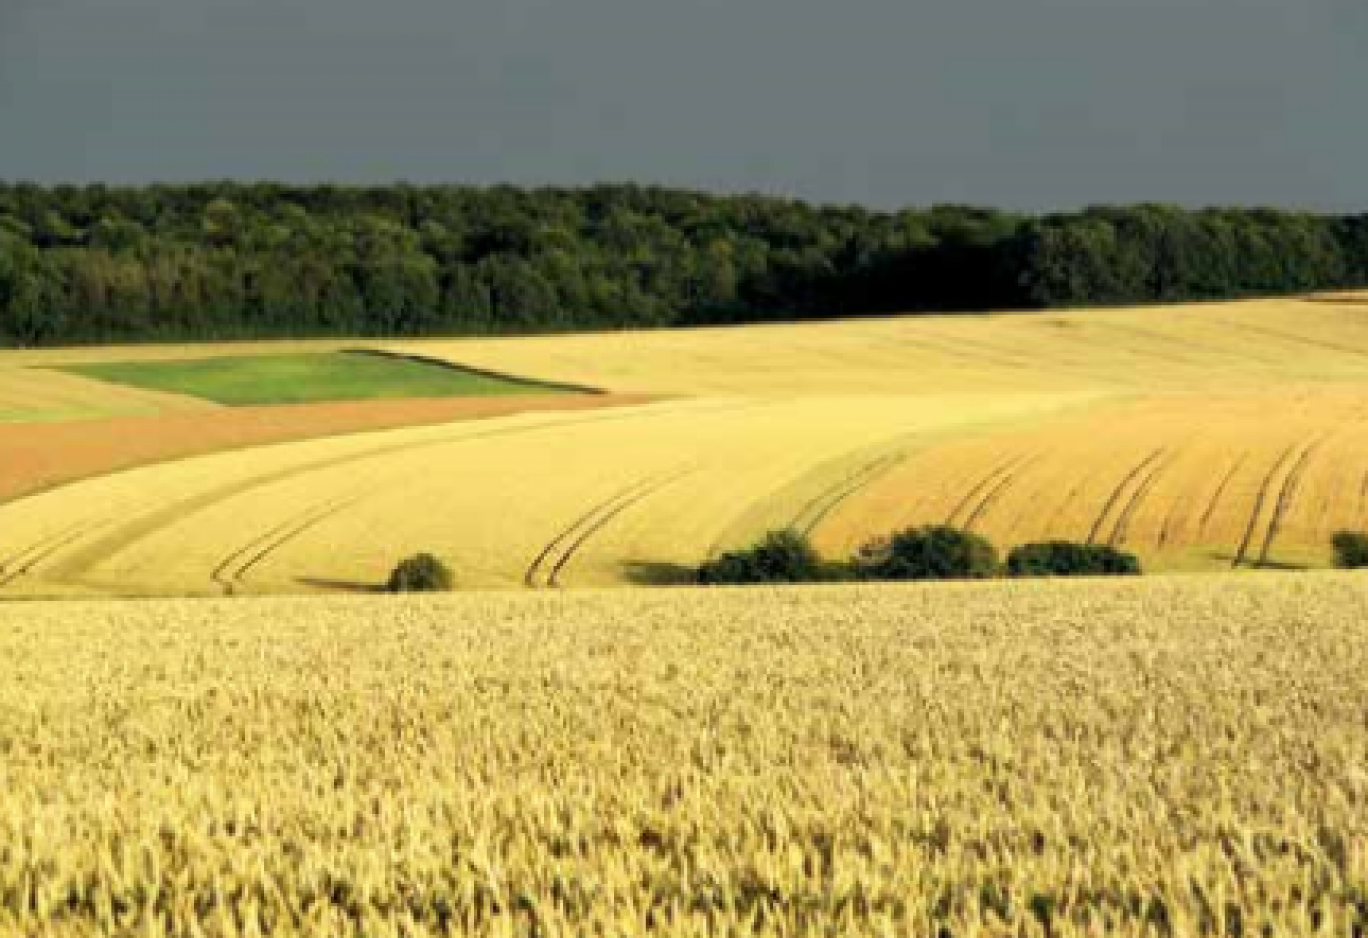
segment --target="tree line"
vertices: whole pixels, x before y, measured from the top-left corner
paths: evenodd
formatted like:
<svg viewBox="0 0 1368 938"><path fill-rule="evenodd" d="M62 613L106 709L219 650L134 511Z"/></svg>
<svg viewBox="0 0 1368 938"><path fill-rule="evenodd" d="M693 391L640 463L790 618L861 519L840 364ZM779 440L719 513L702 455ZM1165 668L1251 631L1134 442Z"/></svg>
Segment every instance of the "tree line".
<svg viewBox="0 0 1368 938"><path fill-rule="evenodd" d="M1329 216L1259 210L1185 210L1156 204L1035 217L959 206L888 212L754 196L725 197L648 187L606 186L578 190L396 186L369 187L220 184L137 187L0 185L0 343L8 345L342 335L488 334L709 324L920 311L966 311L1216 299L1368 286L1368 216Z"/></svg>

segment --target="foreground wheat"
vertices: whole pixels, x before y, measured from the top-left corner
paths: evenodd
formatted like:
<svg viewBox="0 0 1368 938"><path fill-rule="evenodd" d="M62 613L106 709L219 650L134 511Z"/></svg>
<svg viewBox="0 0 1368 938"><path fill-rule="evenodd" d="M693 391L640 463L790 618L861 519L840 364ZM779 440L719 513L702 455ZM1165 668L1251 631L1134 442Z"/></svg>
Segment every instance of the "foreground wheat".
<svg viewBox="0 0 1368 938"><path fill-rule="evenodd" d="M749 934L1028 935L1362 934L1368 922L1368 581L1337 576L1249 577L935 589L857 588L747 592L468 596L449 599L9 606L0 609L0 934L515 935Z"/></svg>

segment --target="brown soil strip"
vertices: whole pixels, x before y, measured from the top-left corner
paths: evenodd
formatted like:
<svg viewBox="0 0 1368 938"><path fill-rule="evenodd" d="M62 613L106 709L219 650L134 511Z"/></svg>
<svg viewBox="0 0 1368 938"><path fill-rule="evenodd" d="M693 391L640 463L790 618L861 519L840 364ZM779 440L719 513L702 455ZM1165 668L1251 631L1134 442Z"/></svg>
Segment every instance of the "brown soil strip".
<svg viewBox="0 0 1368 938"><path fill-rule="evenodd" d="M456 421L502 417L527 412L574 411L646 403L650 397L620 395L525 396L521 397L459 398L365 401L230 409L191 413L177 413L58 424L0 424L0 503L73 482L139 466L265 444L296 441L367 431L442 424Z"/></svg>

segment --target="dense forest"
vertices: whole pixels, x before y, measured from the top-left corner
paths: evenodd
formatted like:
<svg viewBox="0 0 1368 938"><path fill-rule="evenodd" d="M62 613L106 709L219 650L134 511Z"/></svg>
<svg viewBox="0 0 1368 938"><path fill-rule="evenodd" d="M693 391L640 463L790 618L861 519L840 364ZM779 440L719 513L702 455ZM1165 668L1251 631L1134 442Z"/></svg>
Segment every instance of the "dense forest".
<svg viewBox="0 0 1368 938"><path fill-rule="evenodd" d="M137 188L0 186L0 344L13 345L320 335L399 335L524 332L742 322L891 312L988 310L1229 298L1368 285L1368 216L1325 216L1257 210L1189 210L1151 205L1032 217L961 207L887 213L761 197L724 197L625 185L578 190L393 186L377 188L212 184Z"/></svg>

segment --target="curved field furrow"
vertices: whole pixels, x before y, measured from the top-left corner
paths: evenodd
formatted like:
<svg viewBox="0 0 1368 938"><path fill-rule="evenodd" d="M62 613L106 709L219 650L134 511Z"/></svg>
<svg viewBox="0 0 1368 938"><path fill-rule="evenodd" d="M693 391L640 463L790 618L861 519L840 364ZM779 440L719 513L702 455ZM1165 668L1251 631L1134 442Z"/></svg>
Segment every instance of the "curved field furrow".
<svg viewBox="0 0 1368 938"><path fill-rule="evenodd" d="M1237 568L1246 563L1249 557L1249 553L1259 535L1259 530L1267 531L1272 525L1272 514L1276 511L1274 491L1282 492L1293 466L1299 463L1304 455L1304 445L1292 444L1284 449L1264 476L1248 517L1248 521L1232 559L1231 568Z"/></svg>
<svg viewBox="0 0 1368 938"><path fill-rule="evenodd" d="M1368 358L1368 347L1333 341L1321 340L1309 337L1304 334L1290 333L1242 320L1223 317L1219 320L1224 327L1257 335L1264 338L1270 338L1281 344L1302 348L1308 348L1342 354L1356 358Z"/></svg>
<svg viewBox="0 0 1368 938"><path fill-rule="evenodd" d="M833 511L845 500L883 474L889 471L906 459L906 454L898 452L879 457L862 466L850 476L824 491L803 506L787 527L808 535Z"/></svg>
<svg viewBox="0 0 1368 938"><path fill-rule="evenodd" d="M25 576L40 563L80 539L89 535L93 529L98 529L113 523L113 519L96 519L76 523L25 547L0 561L0 588L7 586Z"/></svg>
<svg viewBox="0 0 1368 938"><path fill-rule="evenodd" d="M650 483L643 489L609 506L590 523L579 530L565 546L550 568L545 586L559 588L564 585L561 578L575 557L582 551L592 538L598 536L612 523L626 512L636 508L651 497L695 472L696 468L682 470Z"/></svg>
<svg viewBox="0 0 1368 938"><path fill-rule="evenodd" d="M567 545L573 541L579 531L592 527L597 519L609 512L617 505L624 503L638 494L649 489L654 479L634 481L599 504L594 505L545 545L533 559L524 576L524 585L530 588L539 588L549 586L559 558L565 554Z"/></svg>
<svg viewBox="0 0 1368 938"><path fill-rule="evenodd" d="M272 528L226 557L211 573L210 578L222 587L226 595L233 595L241 588L249 573L269 557L271 553L328 518L357 504L365 497L365 492L353 492L326 501L278 526Z"/></svg>
<svg viewBox="0 0 1368 938"><path fill-rule="evenodd" d="M974 530L981 520L998 502L1001 496L1017 481L1019 474L1039 460L1038 453L1017 459L999 478L992 488L986 492L963 522L964 529Z"/></svg>
<svg viewBox="0 0 1368 938"><path fill-rule="evenodd" d="M1200 521L1199 536L1204 537L1209 533L1212 519L1216 512L1224 495L1235 478L1250 458L1250 453L1244 451L1233 463L1213 492L1201 514Z"/></svg>
<svg viewBox="0 0 1368 938"><path fill-rule="evenodd" d="M1090 530L1087 539L1088 544L1114 544L1128 512L1133 514L1132 506L1144 490L1145 484L1155 467L1160 465L1168 452L1162 447L1152 452L1128 471L1108 496ZM1111 534L1104 537L1103 534L1110 522Z"/></svg>
<svg viewBox="0 0 1368 938"><path fill-rule="evenodd" d="M979 507L988 494L994 492L999 481L1005 478L1010 479L1012 472L1026 457L1020 456L1011 456L990 468L988 472L967 490L963 498L956 502L944 520L945 525L957 527L968 527L965 521L968 516L981 514Z"/></svg>
<svg viewBox="0 0 1368 938"><path fill-rule="evenodd" d="M1271 548L1292 505L1292 500L1298 491L1301 480L1312 457L1325 441L1326 437L1322 436L1304 445L1282 482L1273 505L1273 510L1268 523L1267 529L1262 541L1256 565L1262 567L1268 565Z"/></svg>
<svg viewBox="0 0 1368 938"><path fill-rule="evenodd" d="M532 588L560 587L559 577L574 556L590 539L624 511L628 510L662 489L696 471L695 467L681 469L662 477L656 476L632 483L603 502L596 505L561 532L537 554L524 577L525 585Z"/></svg>
<svg viewBox="0 0 1368 938"><path fill-rule="evenodd" d="M1115 548L1131 543L1131 527L1141 508L1154 490L1162 477L1177 459L1180 453L1180 448L1165 449L1163 456L1149 470L1140 484L1136 486L1130 499L1121 513L1111 536L1108 541L1108 546ZM1167 527L1172 514L1166 516L1164 523ZM1167 536L1161 531L1161 542Z"/></svg>

